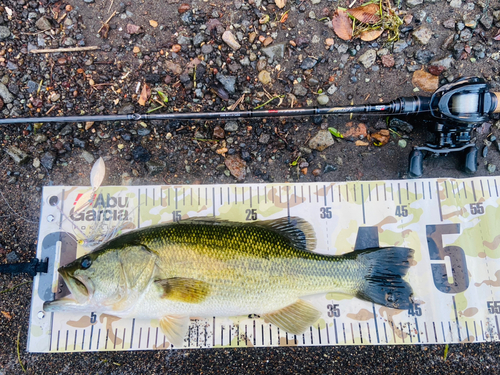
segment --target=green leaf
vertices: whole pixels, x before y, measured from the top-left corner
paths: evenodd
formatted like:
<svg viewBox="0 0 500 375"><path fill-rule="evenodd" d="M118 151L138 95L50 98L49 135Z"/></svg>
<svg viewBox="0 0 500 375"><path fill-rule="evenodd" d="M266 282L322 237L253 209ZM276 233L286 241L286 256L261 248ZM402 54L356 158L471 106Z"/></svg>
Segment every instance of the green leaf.
<svg viewBox="0 0 500 375"><path fill-rule="evenodd" d="M168 103L168 96L162 92L158 90L157 91L157 92L161 99L164 103Z"/></svg>
<svg viewBox="0 0 500 375"><path fill-rule="evenodd" d="M339 132L338 131L336 128L331 127L329 128L328 129L332 135L338 138L344 138L342 134Z"/></svg>

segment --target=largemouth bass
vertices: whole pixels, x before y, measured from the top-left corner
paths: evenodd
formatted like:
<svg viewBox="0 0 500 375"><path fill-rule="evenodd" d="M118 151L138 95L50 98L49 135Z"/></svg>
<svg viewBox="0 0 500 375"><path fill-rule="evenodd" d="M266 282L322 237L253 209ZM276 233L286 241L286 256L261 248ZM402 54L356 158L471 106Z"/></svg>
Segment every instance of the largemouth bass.
<svg viewBox="0 0 500 375"><path fill-rule="evenodd" d="M181 346L188 329L189 317L234 316L256 314L291 334L301 334L322 315L315 307L300 298L304 296L329 292L342 292L392 308L407 309L411 301L412 287L402 278L407 272L413 249L398 247L375 248L334 256L312 252L316 245L314 231L310 224L299 218L293 217L247 224L206 218L195 219L143 228L119 236L101 245L92 252L58 269L70 291L70 296L44 304L44 311L100 312L122 317L159 319L161 329L172 345Z"/></svg>

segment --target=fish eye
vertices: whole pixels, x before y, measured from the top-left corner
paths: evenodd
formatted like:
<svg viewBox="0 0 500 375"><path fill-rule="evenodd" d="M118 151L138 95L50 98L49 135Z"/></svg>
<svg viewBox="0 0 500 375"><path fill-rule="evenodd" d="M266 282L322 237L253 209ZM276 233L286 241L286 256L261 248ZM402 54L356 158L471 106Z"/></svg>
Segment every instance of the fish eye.
<svg viewBox="0 0 500 375"><path fill-rule="evenodd" d="M92 262L91 259L87 258L85 258L81 261L81 265L82 269L87 269L91 266Z"/></svg>

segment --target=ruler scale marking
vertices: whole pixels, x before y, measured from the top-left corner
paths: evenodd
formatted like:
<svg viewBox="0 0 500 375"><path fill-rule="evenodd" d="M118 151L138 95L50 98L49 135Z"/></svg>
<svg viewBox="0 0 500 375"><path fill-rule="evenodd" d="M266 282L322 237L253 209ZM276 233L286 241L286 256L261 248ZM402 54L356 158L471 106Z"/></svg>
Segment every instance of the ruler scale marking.
<svg viewBox="0 0 500 375"><path fill-rule="evenodd" d="M323 184L293 184L293 192L290 188L290 184L276 185L268 184L270 196L265 192L264 197L267 204L274 203L273 209L279 209L282 214L289 217L293 214L300 216L303 211L306 220L310 221L318 234L318 223L322 223L323 229L319 231L321 237L318 237L318 248L328 253L333 250L339 252L337 239L344 212L351 215L351 220L354 230L359 230L359 227L372 223L376 224L381 223L384 218L394 215L393 206L387 205L382 212L376 204L380 199L378 188L384 188L384 200L392 201L391 205L400 204L408 204L408 211L413 215L413 209L424 208L423 228L427 225L449 225L451 216L458 223L460 230L454 237L443 237L441 247L458 246L463 247L467 257L467 267L476 278L478 286L486 283L477 298L484 298L477 303L470 299L474 286L471 278L471 284L465 291L470 307L479 307L479 313L472 321L469 328L469 321L465 320L461 321L458 309L459 301L452 295L453 304L448 304L449 310L453 309L453 313L448 317L443 313L447 310L427 311L423 316L413 317L413 322L406 322L398 316L389 317L389 327L393 326L393 344L430 342L432 328L428 325L433 323L436 343L500 341L500 323L497 315L483 315L486 309L483 292L490 291L492 297L486 300L494 302L499 298L494 296L492 284L495 280L489 268L495 269L496 260L489 257L475 256L470 255L469 249L459 242L463 235L471 235L466 231L474 230L482 240L491 242L498 234L497 228L488 229L488 222L484 219L479 225L471 226L466 225L470 220L478 218L482 215L464 217L460 214L454 214L454 207L467 207L465 212L470 214L469 204L483 204L484 210L484 215L490 215L491 207L496 210L497 202L489 200L499 196L497 177L486 177L462 180L458 179L430 179L421 181L422 186L417 182L400 181L376 183L353 182L337 183L329 185ZM243 205L257 208L259 215L259 219L267 217L260 209L260 193L258 185L241 186L233 184L226 189L220 188L220 206L217 206L215 187L209 186L205 188L205 201L206 207L200 207L202 188L189 186L143 187L128 188L130 192L136 196L133 203L138 205L129 212L137 210L137 227L143 226L146 221L150 223L149 213L141 209L141 205L150 208L159 204L163 207L163 202L169 200L169 204L178 208L180 203L185 208L184 217L192 215L186 205L186 194L190 194L190 200L191 204L198 202L198 210L202 209L217 215L217 207L221 208L221 216L224 220L228 220L225 207ZM137 321L138 327L134 328L135 321L127 328L119 324L117 328L110 329L98 324L87 327L88 333L84 328L70 329L59 321L59 315L52 312L47 320L47 351L56 351L119 350L121 345L123 350L150 349L162 344L150 336L151 332L147 323ZM299 345L332 345L339 344L338 331L338 326L348 323L343 330L346 344L383 344L383 337L388 335L385 322L377 316L375 303L370 310L368 305L359 305L373 312L374 326L369 322L356 324L357 318L351 327L348 319L343 312L341 316L322 328L317 325L309 327L309 332L299 340ZM201 342L194 346L194 337L189 336L184 345L190 347L205 347L236 345L239 337L232 343L234 336L238 330L237 324L226 326L214 320L214 325L205 326L205 332L209 334L210 345L203 345ZM249 336L250 340L257 340L258 346L279 346L280 330L274 326L262 326L261 320L254 320L256 328L261 325L258 335ZM446 263L439 260L429 263L426 256L427 246L424 241L421 250L424 256L417 264L418 268L410 267L409 280L417 296L422 293L418 290L423 283L412 277L421 272L434 272L429 265ZM319 220L319 213L314 207L331 207L335 219L339 215L340 220ZM413 247L415 239L405 235L402 246ZM54 224L64 232L68 217L62 217L66 222L54 220ZM396 229L389 222L386 227L379 226L379 232ZM434 321L441 326L442 341L438 337ZM432 277L429 286L437 296L440 292L437 287L432 284ZM406 220L401 218L398 222L404 224L408 230L413 231ZM428 199L434 199L433 194L436 194L437 204L433 201L428 204L424 202ZM208 188L212 189L212 203L208 200ZM220 334L212 335L213 329L221 327ZM482 322L483 317L489 319L484 330ZM301 185L302 197L297 194L298 185ZM476 276L482 273L487 277L478 280ZM339 201L335 199L335 189L338 189ZM172 190L174 202L170 202L170 190ZM357 211L354 205L361 206L361 212ZM197 190L199 199L192 198ZM120 346L120 336L123 331L123 339ZM195 335L194 327L190 327L190 331ZM357 299L353 299L352 303L360 303ZM103 195L107 194L109 203L109 194L104 190ZM316 194L316 200L312 199L312 194ZM281 217L274 213L272 218ZM372 200L372 186L375 189ZM406 194L400 191L406 187ZM124 319L120 321L125 324L128 320ZM157 199L156 189L158 189L159 199ZM156 337L159 329L155 327ZM257 191L257 200L253 195ZM424 297L423 301L428 301L428 297ZM421 201L421 205L413 203ZM85 223L89 229L91 224ZM153 189L152 196L148 193ZM452 267L453 276L456 273ZM352 302L347 301L347 307ZM304 193L303 188L309 189ZM383 326L384 334L380 331ZM233 193L235 198L230 199ZM361 201L359 205L358 194ZM331 189L330 195L327 188ZM323 194L322 200L319 194ZM143 328L149 330L143 332ZM29 352L34 349L28 348ZM279 189L277 193L274 188ZM408 333L409 339L405 337ZM227 331L227 336L223 333ZM342 203L342 194L344 199ZM442 233L447 236L446 232Z"/></svg>

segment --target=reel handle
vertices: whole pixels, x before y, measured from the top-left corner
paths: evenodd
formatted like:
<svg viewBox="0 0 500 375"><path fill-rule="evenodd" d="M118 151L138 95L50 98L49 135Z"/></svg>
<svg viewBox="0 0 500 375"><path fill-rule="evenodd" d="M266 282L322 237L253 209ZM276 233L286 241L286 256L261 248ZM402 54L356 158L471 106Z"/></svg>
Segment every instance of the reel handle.
<svg viewBox="0 0 500 375"><path fill-rule="evenodd" d="M494 107L492 113L500 113L500 92L491 92L492 97L496 97L496 103L494 103L495 105L495 109Z"/></svg>

